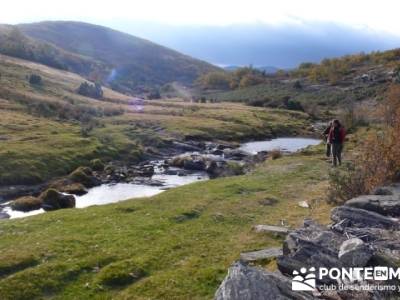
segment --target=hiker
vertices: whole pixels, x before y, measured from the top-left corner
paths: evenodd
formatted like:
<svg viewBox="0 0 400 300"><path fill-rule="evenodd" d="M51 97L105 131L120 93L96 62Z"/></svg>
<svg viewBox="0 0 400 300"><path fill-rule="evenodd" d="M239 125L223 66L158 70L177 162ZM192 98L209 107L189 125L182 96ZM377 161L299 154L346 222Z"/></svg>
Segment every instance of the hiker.
<svg viewBox="0 0 400 300"><path fill-rule="evenodd" d="M326 145L326 156L329 158L331 155L331 145L329 141L329 133L331 129L332 125L332 121L331 121L326 128L323 133L324 139L325 137Z"/></svg>
<svg viewBox="0 0 400 300"><path fill-rule="evenodd" d="M337 164L341 165L341 160L342 162L341 156L343 148L343 144L345 139L345 130L344 128L339 121L340 120L335 119L332 123L332 126L330 130L328 138L329 142L331 145L332 158L332 162L333 166L337 166Z"/></svg>

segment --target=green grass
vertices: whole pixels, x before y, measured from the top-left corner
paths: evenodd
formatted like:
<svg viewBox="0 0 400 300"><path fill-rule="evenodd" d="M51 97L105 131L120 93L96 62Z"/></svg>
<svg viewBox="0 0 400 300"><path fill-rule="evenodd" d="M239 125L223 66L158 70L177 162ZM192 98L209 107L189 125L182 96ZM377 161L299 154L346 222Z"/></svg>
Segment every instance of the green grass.
<svg viewBox="0 0 400 300"><path fill-rule="evenodd" d="M76 90L84 79L76 74L61 71L37 64L0 55L0 184L36 183L50 179L55 176L64 175L81 165L88 165L91 159L99 158L105 161L116 159L132 162L137 162L151 152L155 152L168 145L171 140L197 139L206 140L238 141L255 138L264 138L274 136L307 134L311 123L307 114L288 111L249 107L239 103L219 103L195 104L176 99L153 101L144 101L142 105L132 104L130 97L104 88L104 97L101 101L77 95ZM39 86L33 86L28 83L27 76L34 73L41 76L43 84Z"/></svg>
<svg viewBox="0 0 400 300"><path fill-rule="evenodd" d="M121 203L81 209L68 209L23 219L0 222L0 293L2 299L150 299L210 299L226 273L227 267L243 252L281 244L281 239L271 236L252 232L251 227L256 224L280 224L282 219L291 226L298 226L305 217L312 217L324 223L328 222L328 208L324 201L327 184L327 173L328 165L323 157L322 147L299 154L274 160L269 160L247 175L196 183L168 191L151 198L129 200ZM297 201L308 200L312 205L312 210L297 207ZM278 199L277 203L271 206L262 205L262 200L267 198Z"/></svg>

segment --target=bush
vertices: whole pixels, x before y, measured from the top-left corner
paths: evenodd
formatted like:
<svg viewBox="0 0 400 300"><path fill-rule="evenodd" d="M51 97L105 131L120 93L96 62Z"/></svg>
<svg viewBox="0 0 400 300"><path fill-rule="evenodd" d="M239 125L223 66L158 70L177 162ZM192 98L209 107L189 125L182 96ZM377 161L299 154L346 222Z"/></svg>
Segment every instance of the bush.
<svg viewBox="0 0 400 300"><path fill-rule="evenodd" d="M103 171L104 169L104 163L99 159L94 159L90 161L90 165L93 170L98 171Z"/></svg>
<svg viewBox="0 0 400 300"><path fill-rule="evenodd" d="M99 83L91 84L90 84L86 82L82 82L77 91L78 93L79 94L84 96L93 98L98 99L102 99L103 97L103 91L101 86Z"/></svg>
<svg viewBox="0 0 400 300"><path fill-rule="evenodd" d="M275 160L282 157L283 154L282 154L281 150L277 149L275 149L268 152L268 153L272 160Z"/></svg>
<svg viewBox="0 0 400 300"><path fill-rule="evenodd" d="M42 79L41 76L35 74L31 74L29 77L29 83L32 85L40 85L42 83Z"/></svg>

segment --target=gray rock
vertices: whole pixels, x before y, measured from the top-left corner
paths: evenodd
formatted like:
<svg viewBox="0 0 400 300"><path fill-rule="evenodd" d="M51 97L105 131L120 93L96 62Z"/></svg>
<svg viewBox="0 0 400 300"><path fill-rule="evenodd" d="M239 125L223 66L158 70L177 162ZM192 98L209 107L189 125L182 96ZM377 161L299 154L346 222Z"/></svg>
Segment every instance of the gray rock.
<svg viewBox="0 0 400 300"><path fill-rule="evenodd" d="M337 223L342 222L342 227L370 227L388 229L399 229L400 225L398 219L390 218L374 212L362 209L345 206L340 206L332 209L331 214L331 220Z"/></svg>
<svg viewBox="0 0 400 300"><path fill-rule="evenodd" d="M373 254L373 252L370 247L359 238L352 238L343 242L340 248L338 256L340 261L342 262L343 266L348 267L362 267L366 266L368 261L369 261Z"/></svg>
<svg viewBox="0 0 400 300"><path fill-rule="evenodd" d="M214 299L217 300L296 300L317 299L310 293L306 292L295 292L291 290L291 280L281 275L257 268L247 266L239 262L238 262L229 267L228 274L216 292Z"/></svg>
<svg viewBox="0 0 400 300"><path fill-rule="evenodd" d="M185 143L174 141L173 143L174 147L180 150L185 151L190 151L192 152L197 151L201 151L202 149L196 145L188 144L190 143Z"/></svg>
<svg viewBox="0 0 400 300"><path fill-rule="evenodd" d="M282 249L283 248L267 248L269 249L265 249L257 251L242 253L240 255L240 260L246 262L250 262L263 260L275 258L283 254Z"/></svg>
<svg viewBox="0 0 400 300"><path fill-rule="evenodd" d="M277 261L278 268L284 275L292 276L294 270L298 270L302 267L310 268L311 267L341 267L342 263L339 261L338 256L340 246L346 238L341 235L311 221L307 220L304 227L295 230L289 233L284 242L283 247L283 256L278 256ZM322 282L324 283L335 283L328 278Z"/></svg>
<svg viewBox="0 0 400 300"><path fill-rule="evenodd" d="M9 216L8 214L4 212L0 212L0 220L3 219L9 219L10 218L10 214Z"/></svg>
<svg viewBox="0 0 400 300"><path fill-rule="evenodd" d="M363 209L371 211L387 216L391 216L393 217L400 216L400 196L390 195L363 195L365 196L360 196L347 201L344 205L348 206Z"/></svg>
<svg viewBox="0 0 400 300"><path fill-rule="evenodd" d="M242 150L238 149L225 149L224 152L224 156L226 159L237 160L243 160L244 158L252 156L252 154Z"/></svg>
<svg viewBox="0 0 400 300"><path fill-rule="evenodd" d="M280 226L264 225L255 225L253 228L255 232L262 233L271 233L283 236L285 236L290 232L289 228Z"/></svg>
<svg viewBox="0 0 400 300"><path fill-rule="evenodd" d="M197 159L195 158L191 160L185 160L183 166L183 168L187 170L191 170L204 171L206 168L206 163L201 159Z"/></svg>
<svg viewBox="0 0 400 300"><path fill-rule="evenodd" d="M392 185L381 187L376 188L373 192L374 195L395 195L400 196L400 184L394 184Z"/></svg>

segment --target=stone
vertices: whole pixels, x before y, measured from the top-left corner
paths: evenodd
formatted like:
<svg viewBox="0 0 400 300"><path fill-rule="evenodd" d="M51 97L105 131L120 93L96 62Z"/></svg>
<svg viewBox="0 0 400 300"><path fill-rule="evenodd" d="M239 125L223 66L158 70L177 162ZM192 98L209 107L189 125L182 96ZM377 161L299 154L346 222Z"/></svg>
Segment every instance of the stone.
<svg viewBox="0 0 400 300"><path fill-rule="evenodd" d="M309 205L307 201L299 201L298 204L299 207L305 208L309 208Z"/></svg>
<svg viewBox="0 0 400 300"><path fill-rule="evenodd" d="M364 195L349 200L344 204L347 206L358 208L375 212L386 216L390 216L395 217L400 216L400 197L393 195Z"/></svg>
<svg viewBox="0 0 400 300"><path fill-rule="evenodd" d="M36 210L40 209L42 205L42 200L36 197L30 196L24 196L26 197L22 197L18 198L11 202L11 208L14 210L25 212Z"/></svg>
<svg viewBox="0 0 400 300"><path fill-rule="evenodd" d="M0 220L3 219L9 219L10 217L10 215L4 212L0 212Z"/></svg>
<svg viewBox="0 0 400 300"><path fill-rule="evenodd" d="M78 195L80 196L86 194L87 192L87 190L83 184L77 183L72 183L74 184L69 184L60 188L59 191L64 193Z"/></svg>
<svg viewBox="0 0 400 300"><path fill-rule="evenodd" d="M194 158L190 160L184 160L183 168L187 170L189 170L204 171L206 168L206 164L203 159Z"/></svg>
<svg viewBox="0 0 400 300"><path fill-rule="evenodd" d="M332 221L338 223L342 221L342 226L347 227L371 227L387 229L399 229L400 225L398 219L390 218L374 212L348 206L340 206L332 209L331 213L331 217Z"/></svg>
<svg viewBox="0 0 400 300"><path fill-rule="evenodd" d="M277 273L273 273L262 269L248 266L240 262L236 262L229 268L228 273L216 292L214 299L217 300L269 300L273 299L280 300L298 300L317 299L309 292L297 292L291 290L291 280Z"/></svg>
<svg viewBox="0 0 400 300"><path fill-rule="evenodd" d="M225 149L224 152L224 156L226 159L237 160L242 160L250 156L251 156L251 154L245 151L238 149Z"/></svg>
<svg viewBox="0 0 400 300"><path fill-rule="evenodd" d="M281 226L265 225L255 225L253 228L255 232L262 233L271 233L283 236L285 236L290 232L289 228Z"/></svg>
<svg viewBox="0 0 400 300"><path fill-rule="evenodd" d="M251 252L240 253L240 260L246 262L251 262L269 259L275 258L283 254L282 249L283 248L267 248L269 249L265 249Z"/></svg>
<svg viewBox="0 0 400 300"><path fill-rule="evenodd" d="M75 197L72 195L65 195L61 193L54 189L48 189L39 196L43 203L42 208L47 211L60 209L67 208L74 208L75 206Z"/></svg>
<svg viewBox="0 0 400 300"><path fill-rule="evenodd" d="M373 252L370 247L359 238L352 238L343 242L340 248L338 256L340 261L342 262L343 266L348 267L362 267L366 266L373 254Z"/></svg>

